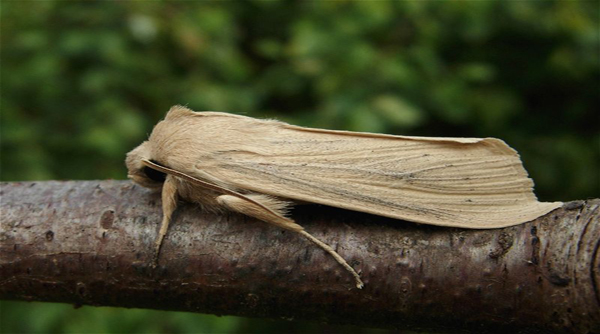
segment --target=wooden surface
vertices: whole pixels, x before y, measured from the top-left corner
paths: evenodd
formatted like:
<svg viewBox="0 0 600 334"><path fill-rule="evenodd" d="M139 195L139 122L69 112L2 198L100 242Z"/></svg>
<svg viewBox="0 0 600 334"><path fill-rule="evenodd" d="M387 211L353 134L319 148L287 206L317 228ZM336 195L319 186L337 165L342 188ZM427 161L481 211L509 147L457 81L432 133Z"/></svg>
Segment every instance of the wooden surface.
<svg viewBox="0 0 600 334"><path fill-rule="evenodd" d="M151 268L153 246L161 216L160 197L127 181L103 181L29 182L1 184L0 275L0 298L188 311L214 314L308 320L383 328L430 329L441 331L470 330L480 332L600 332L600 308L599 199L572 202L532 222L508 228L492 230L469 230L428 226L316 205L300 206L292 212L293 218L311 233L336 249L360 274L365 284L364 290L355 289L352 276L323 251L300 236L239 215L209 215L192 205L182 205L175 215L156 269Z"/></svg>

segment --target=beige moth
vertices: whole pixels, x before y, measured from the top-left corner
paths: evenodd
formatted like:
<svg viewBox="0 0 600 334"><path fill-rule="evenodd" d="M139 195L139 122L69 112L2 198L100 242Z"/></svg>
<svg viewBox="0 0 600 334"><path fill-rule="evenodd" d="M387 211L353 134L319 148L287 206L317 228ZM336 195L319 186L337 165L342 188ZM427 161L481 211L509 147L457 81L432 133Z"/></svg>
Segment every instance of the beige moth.
<svg viewBox="0 0 600 334"><path fill-rule="evenodd" d="M528 177L517 152L501 140L493 138L471 138L417 137L317 129L296 126L273 120L265 120L219 112L196 112L181 106L174 106L154 128L149 139L127 154L128 177L142 186L162 190L163 219L155 247L155 262L178 200L196 203L205 209L213 211L230 210L299 233L329 253L355 277L357 287L362 288L363 284L357 272L329 246L315 238L287 216L286 209L298 202L315 203L425 224L473 229L488 229L512 226L532 220L561 206L561 202L539 203L533 192L533 181Z"/></svg>

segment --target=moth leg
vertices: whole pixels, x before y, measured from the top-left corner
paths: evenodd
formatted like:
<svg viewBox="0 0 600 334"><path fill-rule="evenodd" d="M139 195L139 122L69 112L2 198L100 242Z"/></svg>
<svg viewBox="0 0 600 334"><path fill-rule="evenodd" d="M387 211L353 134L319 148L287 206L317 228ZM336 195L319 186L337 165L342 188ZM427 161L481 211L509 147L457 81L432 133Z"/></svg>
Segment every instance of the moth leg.
<svg viewBox="0 0 600 334"><path fill-rule="evenodd" d="M158 265L158 261L159 255L163 240L168 230L169 225L172 215L175 210L177 206L177 192L176 181L173 176L167 174L165 181L163 185L161 197L162 201L162 205L163 215L161 224L159 234L155 243L155 252L153 260L153 267L156 267Z"/></svg>
<svg viewBox="0 0 600 334"><path fill-rule="evenodd" d="M297 232L304 231L303 227L297 224L291 219L285 217L283 213L287 204L272 197L264 195L254 194L244 195L244 196L262 205L272 211L269 211L253 202L245 199L230 195L221 195L216 198L217 202L222 205L231 210L245 215L250 216L280 227Z"/></svg>
<svg viewBox="0 0 600 334"><path fill-rule="evenodd" d="M357 272L334 250L328 245L324 243L310 234L304 230L298 232L306 237L312 242L323 249L327 252L334 257L334 259L353 275L356 281L356 288L361 289L365 286Z"/></svg>
<svg viewBox="0 0 600 334"><path fill-rule="evenodd" d="M357 288L361 289L364 285L357 272L334 250L328 245L324 243L305 231L303 227L283 215L283 210L286 204L269 196L256 194L252 195L245 195L245 196L271 210L271 212L267 211L262 207L250 201L235 196L227 195L222 195L217 197L218 203L233 211L256 218L271 224L299 233L334 257L334 259L355 277Z"/></svg>

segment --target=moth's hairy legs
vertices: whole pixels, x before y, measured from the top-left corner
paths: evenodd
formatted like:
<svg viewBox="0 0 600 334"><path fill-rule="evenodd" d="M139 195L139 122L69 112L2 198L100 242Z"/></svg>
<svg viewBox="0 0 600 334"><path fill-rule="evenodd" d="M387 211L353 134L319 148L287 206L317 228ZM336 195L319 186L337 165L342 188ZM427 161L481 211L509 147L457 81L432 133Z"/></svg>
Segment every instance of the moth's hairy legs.
<svg viewBox="0 0 600 334"><path fill-rule="evenodd" d="M152 265L155 267L157 266L158 262L159 255L163 240L168 230L169 225L172 215L175 210L177 206L177 190L176 181L174 177L168 174L163 185L161 197L162 203L163 216L160 228L159 234L155 243L155 252Z"/></svg>
<svg viewBox="0 0 600 334"><path fill-rule="evenodd" d="M271 196L256 194L243 195L252 201L242 198L230 195L222 195L217 197L216 199L218 203L233 211L241 213L245 215L257 218L261 220L280 227L297 232L304 230L303 227L297 224L291 219L285 217L283 212L288 203L278 200ZM259 203L262 207L251 201Z"/></svg>
<svg viewBox="0 0 600 334"><path fill-rule="evenodd" d="M245 195L245 196L271 210L270 212L250 201L237 197L229 195L222 195L217 197L217 202L231 210L246 215L257 218L268 223L299 233L334 257L334 259L353 275L356 281L357 288L361 289L364 285L357 272L336 252L328 245L324 243L305 231L303 227L296 223L291 219L284 217L281 211L282 206L280 201L276 200L269 196L257 194Z"/></svg>

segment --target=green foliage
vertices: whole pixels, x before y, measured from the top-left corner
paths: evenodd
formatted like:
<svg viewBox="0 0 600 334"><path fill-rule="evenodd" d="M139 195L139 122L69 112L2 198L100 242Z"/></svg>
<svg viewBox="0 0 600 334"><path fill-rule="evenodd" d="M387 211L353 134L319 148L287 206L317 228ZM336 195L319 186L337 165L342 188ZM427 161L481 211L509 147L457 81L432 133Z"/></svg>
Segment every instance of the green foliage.
<svg viewBox="0 0 600 334"><path fill-rule="evenodd" d="M492 1L470 2L310 2L257 1L244 3L226 2L131 2L120 3L54 2L8 2L2 7L2 60L2 180L124 178L123 155L141 141L172 104L184 104L196 110L218 110L260 116L272 116L302 125L363 131L436 136L493 136L502 138L519 150L535 181L541 199L564 200L597 196L599 180L598 127L598 15L591 2L514 2Z"/></svg>
<svg viewBox="0 0 600 334"><path fill-rule="evenodd" d="M195 333L243 333L247 334L280 333L298 334L323 332L327 333L382 334L389 332L385 330L369 329L348 326L325 326L307 322L284 320L268 320L233 317L220 317L216 316L181 312L170 312L149 310L83 306L80 309L68 304L13 302L0 301L0 333L14 334L19 333L71 333L75 334L120 333L165 333L172 334Z"/></svg>
<svg viewBox="0 0 600 334"><path fill-rule="evenodd" d="M260 117L275 117L298 125L407 135L500 137L519 151L536 185L537 193L542 200L572 200L598 196L600 184L599 79L599 17L596 1L407 1L341 1L307 2L296 1L198 2L134 1L122 2L42 1L2 2L1 97L1 180L84 179L125 178L124 154L141 142L172 104L184 104L195 110L220 110ZM226 327L198 327L197 331L227 331ZM110 327L93 327L99 332L112 331ZM99 326L111 326L98 319Z"/></svg>
<svg viewBox="0 0 600 334"><path fill-rule="evenodd" d="M2 302L3 311L0 316L1 323L0 328L2 333L151 333L225 333L232 332L239 324L235 321L227 321L215 316L176 312L168 312L134 309L126 310L115 308L105 308L83 307L76 310L72 305L60 304L13 302Z"/></svg>

